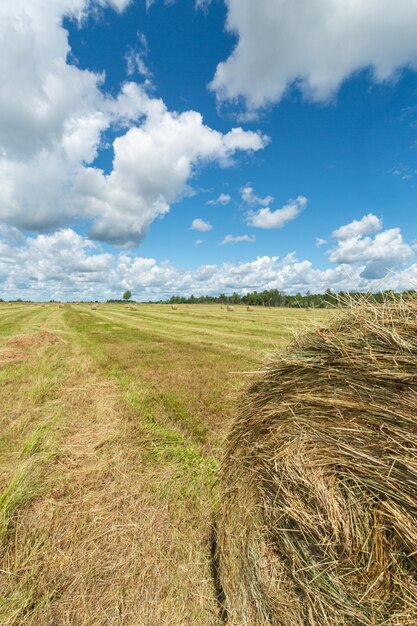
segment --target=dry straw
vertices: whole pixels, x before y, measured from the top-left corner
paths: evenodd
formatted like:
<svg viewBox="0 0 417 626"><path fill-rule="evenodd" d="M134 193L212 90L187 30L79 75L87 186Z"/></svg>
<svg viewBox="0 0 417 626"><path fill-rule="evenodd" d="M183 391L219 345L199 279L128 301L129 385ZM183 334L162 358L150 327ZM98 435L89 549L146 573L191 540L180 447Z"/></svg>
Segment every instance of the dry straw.
<svg viewBox="0 0 417 626"><path fill-rule="evenodd" d="M285 352L275 355L252 382L241 401L225 447L220 477L220 504L216 521L213 561L219 597L229 626L414 626L417 620L417 302L402 302L379 306L361 305L336 318L327 329L311 330L299 336Z"/></svg>
<svg viewBox="0 0 417 626"><path fill-rule="evenodd" d="M247 311L252 311L255 309L251 306L247 306Z"/></svg>
<svg viewBox="0 0 417 626"><path fill-rule="evenodd" d="M171 305L171 309L173 310L177 310L178 307L175 305Z"/></svg>
<svg viewBox="0 0 417 626"><path fill-rule="evenodd" d="M230 305L227 306L227 311L233 311L234 309L234 307Z"/></svg>

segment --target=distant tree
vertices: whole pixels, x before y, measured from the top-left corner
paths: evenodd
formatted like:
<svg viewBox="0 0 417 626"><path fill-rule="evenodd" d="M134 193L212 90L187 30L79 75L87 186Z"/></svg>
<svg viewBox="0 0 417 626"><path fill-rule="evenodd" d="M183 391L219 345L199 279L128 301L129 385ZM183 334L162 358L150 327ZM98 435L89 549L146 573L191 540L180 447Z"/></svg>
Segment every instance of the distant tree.
<svg viewBox="0 0 417 626"><path fill-rule="evenodd" d="M132 294L130 290L126 290L123 295L123 299L126 301L130 300L132 296Z"/></svg>

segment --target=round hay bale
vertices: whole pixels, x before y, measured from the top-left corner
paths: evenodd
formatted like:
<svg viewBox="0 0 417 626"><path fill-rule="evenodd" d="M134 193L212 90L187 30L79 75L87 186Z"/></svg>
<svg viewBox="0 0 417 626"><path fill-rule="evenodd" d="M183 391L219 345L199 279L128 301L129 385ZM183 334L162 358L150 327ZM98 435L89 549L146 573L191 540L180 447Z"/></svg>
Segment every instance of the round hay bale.
<svg viewBox="0 0 417 626"><path fill-rule="evenodd" d="M220 308L224 310L224 308L225 308L222 304Z"/></svg>
<svg viewBox="0 0 417 626"><path fill-rule="evenodd" d="M91 310L97 310L97 306L93 305L91 306Z"/></svg>
<svg viewBox="0 0 417 626"><path fill-rule="evenodd" d="M175 305L171 305L171 309L173 310L177 310L179 308Z"/></svg>
<svg viewBox="0 0 417 626"><path fill-rule="evenodd" d="M389 306L359 307L333 321L328 328L301 334L286 351L273 356L247 389L240 402L225 448L220 473L220 502L213 534L213 571L227 624L269 626L410 626L417 623L417 305L407 302Z"/></svg>
<svg viewBox="0 0 417 626"><path fill-rule="evenodd" d="M247 311L252 311L255 309L251 306L247 306Z"/></svg>
<svg viewBox="0 0 417 626"><path fill-rule="evenodd" d="M227 311L234 311L234 307L230 305L227 306Z"/></svg>

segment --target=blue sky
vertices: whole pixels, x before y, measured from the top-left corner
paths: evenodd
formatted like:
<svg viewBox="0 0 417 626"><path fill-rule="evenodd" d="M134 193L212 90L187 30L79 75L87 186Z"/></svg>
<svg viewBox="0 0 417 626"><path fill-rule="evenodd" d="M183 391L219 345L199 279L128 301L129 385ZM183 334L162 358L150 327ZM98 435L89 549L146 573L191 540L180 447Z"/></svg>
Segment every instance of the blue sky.
<svg viewBox="0 0 417 626"><path fill-rule="evenodd" d="M45 0L5 0L1 8L0 115L0 298L79 299L117 297L127 287L140 299L166 297L170 295L275 288L288 292L349 289L410 288L417 286L416 244L417 122L417 8L413 0L400 0L394 7L386 0L362 0L341 8L340 1L299 0L229 0L165 2L161 0L60 0L52 5Z"/></svg>

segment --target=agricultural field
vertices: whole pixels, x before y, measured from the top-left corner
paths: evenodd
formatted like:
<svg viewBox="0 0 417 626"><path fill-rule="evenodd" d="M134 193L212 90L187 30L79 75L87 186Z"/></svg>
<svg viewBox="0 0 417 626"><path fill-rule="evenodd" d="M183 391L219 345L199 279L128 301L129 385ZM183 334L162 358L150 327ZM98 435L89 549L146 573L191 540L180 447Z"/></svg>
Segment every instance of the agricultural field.
<svg viewBox="0 0 417 626"><path fill-rule="evenodd" d="M165 305L139 305L134 308L121 305L49 305L1 304L0 313L0 623L5 626L92 626L120 624L134 626L212 626L221 624L210 572L210 526L216 503L216 476L222 445L239 391L270 351L283 348L297 329L327 321L329 311L235 307L233 311L206 305L180 306L175 310Z"/></svg>

